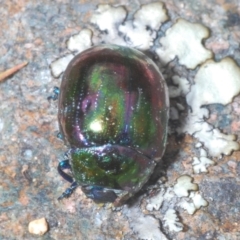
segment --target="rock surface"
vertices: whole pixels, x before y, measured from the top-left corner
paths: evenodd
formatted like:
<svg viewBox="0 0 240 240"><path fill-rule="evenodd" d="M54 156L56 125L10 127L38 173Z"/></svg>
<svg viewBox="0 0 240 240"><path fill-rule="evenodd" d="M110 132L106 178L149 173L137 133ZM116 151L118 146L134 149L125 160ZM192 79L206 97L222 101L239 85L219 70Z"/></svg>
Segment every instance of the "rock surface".
<svg viewBox="0 0 240 240"><path fill-rule="evenodd" d="M240 153L236 151L220 159L212 158L217 164L209 167L207 174L194 174L192 166L194 156L199 158L199 149L195 148L196 140L192 136L171 134L168 141L168 149L158 170L163 171L169 186L173 186L180 175L190 175L198 185L200 193L209 204L192 215L177 205L177 200L169 192L163 191L165 200L168 196L171 201L162 201L160 211L153 208L146 208L147 200L156 193L159 186L156 182L152 189L140 194L128 205L117 211L97 205L83 195L79 188L71 198L58 202L57 199L68 185L57 173L58 159L62 158L67 147L56 136L58 131L57 114L57 103L46 98L52 94L53 86L60 86L60 79L55 79L51 74L49 66L54 60L69 53L65 45L70 37L77 34L88 24L98 4L103 3L116 4L120 1L72 1L59 0L55 2L48 0L41 2L35 0L29 1L10 1L2 0L0 11L1 20L0 37L0 72L26 61L30 63L26 67L0 84L0 154L0 239L32 239L32 235L28 232L28 225L31 220L45 216L50 230L40 239L135 239L160 236L164 239L223 239L236 240L240 239L240 160ZM239 41L240 37L239 1L212 0L199 2L184 0L163 0L170 19L163 25L157 37L163 36L165 31L179 18L206 26L211 30L210 38L205 41L205 47L213 52L217 61L229 56L233 56L239 67L240 63ZM214 104L207 107L210 112L207 122L225 133L240 136L240 99L238 95L228 106ZM170 214L183 223L183 231L171 231L162 224L168 210L172 207L176 210ZM181 70L184 78L188 78L192 84L197 70L190 70L178 65L176 59L161 70L167 74L174 69ZM145 0L131 2L124 0L120 3L125 6L130 13L129 18L133 17L134 12L143 4L151 1ZM171 100L171 105L182 109L187 108L185 97L179 96ZM158 228L150 233L143 231L144 221L148 221L148 228ZM176 118L170 125L179 124Z"/></svg>

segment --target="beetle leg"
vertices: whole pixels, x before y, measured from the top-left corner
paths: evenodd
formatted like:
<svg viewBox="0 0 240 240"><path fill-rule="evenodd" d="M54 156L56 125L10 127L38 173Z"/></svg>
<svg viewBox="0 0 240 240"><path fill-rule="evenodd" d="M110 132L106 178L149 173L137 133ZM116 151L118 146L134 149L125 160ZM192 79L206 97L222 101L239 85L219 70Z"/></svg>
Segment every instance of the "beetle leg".
<svg viewBox="0 0 240 240"><path fill-rule="evenodd" d="M61 176L66 180L71 183L71 186L65 190L62 194L58 199L59 200L64 199L62 198L67 198L71 195L78 185L77 185L76 181L73 180L72 176L69 175L62 170L66 169L70 169L71 171L71 165L70 167L69 160L67 159L62 161L61 161L58 166L58 171Z"/></svg>
<svg viewBox="0 0 240 240"><path fill-rule="evenodd" d="M66 198L70 197L70 196L77 187L78 186L76 182L77 181L73 181L70 187L66 189L58 199L59 200L63 200L61 199Z"/></svg>
<svg viewBox="0 0 240 240"><path fill-rule="evenodd" d="M49 100L47 101L53 100L54 100L54 101L58 99L58 96L60 91L59 87L56 87L56 85L53 89L53 94L51 95L47 98Z"/></svg>
<svg viewBox="0 0 240 240"><path fill-rule="evenodd" d="M69 160L67 159L62 161L61 161L58 166L58 171L61 176L67 181L71 183L73 182L73 178L62 170L65 169L70 169L71 171L71 165L70 167Z"/></svg>
<svg viewBox="0 0 240 240"><path fill-rule="evenodd" d="M82 186L82 190L85 194L87 197L92 199L96 202L102 202L100 203L110 202L114 202L117 197L116 193L113 190L104 188L99 186Z"/></svg>

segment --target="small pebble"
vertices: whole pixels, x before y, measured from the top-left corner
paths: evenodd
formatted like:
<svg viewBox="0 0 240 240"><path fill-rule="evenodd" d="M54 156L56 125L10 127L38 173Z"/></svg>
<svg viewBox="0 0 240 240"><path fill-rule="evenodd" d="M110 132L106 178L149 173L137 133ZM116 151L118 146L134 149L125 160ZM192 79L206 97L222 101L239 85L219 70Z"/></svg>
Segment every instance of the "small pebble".
<svg viewBox="0 0 240 240"><path fill-rule="evenodd" d="M48 230L48 224L45 218L40 218L42 219L37 219L30 222L28 226L28 231L33 234L37 235L41 235L40 236L45 234Z"/></svg>

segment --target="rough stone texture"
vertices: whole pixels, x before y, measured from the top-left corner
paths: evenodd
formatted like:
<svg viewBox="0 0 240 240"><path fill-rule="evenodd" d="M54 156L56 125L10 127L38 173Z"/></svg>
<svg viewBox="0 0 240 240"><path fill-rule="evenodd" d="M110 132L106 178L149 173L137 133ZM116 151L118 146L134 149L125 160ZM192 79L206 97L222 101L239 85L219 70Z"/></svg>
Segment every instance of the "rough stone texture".
<svg viewBox="0 0 240 240"><path fill-rule="evenodd" d="M133 231L127 215L120 211L113 211L108 208L99 206L84 197L80 189L70 198L59 203L56 199L68 185L58 174L56 169L58 162L66 149L63 144L56 136L58 131L56 102L48 102L47 98L51 93L53 86L59 86L60 82L52 77L50 73L49 64L58 57L66 54L66 42L71 35L75 34L86 25L98 3L117 3L120 1L70 1L62 0L54 1L0 0L0 72L24 61L29 61L28 65L15 75L0 84L0 189L0 239L34 239L27 230L28 223L33 219L45 217L49 225L49 231L40 239L139 239L139 235ZM194 148L195 141L191 136L179 137L172 135L169 139L169 145L163 161L164 168L169 182L174 182L180 175L191 174L194 178L194 182L199 184L199 188L202 194L209 203L208 207L200 210L193 216L179 209L180 217L185 227L183 232L173 233L161 228L169 239L228 239L235 240L240 239L240 190L240 152L235 152L230 156L215 161L218 163L210 169L208 174L193 174L191 162L193 157L197 154ZM240 30L240 4L238 0L213 0L193 1L163 0L172 21L179 17L194 22L202 23L210 28L212 35L204 44L214 52L217 60L230 55L240 64L240 52L239 48ZM208 122L228 133L240 135L240 124L239 120L240 106L240 100L237 96L232 104L226 107L219 105L210 105L211 116ZM128 10L137 10L141 4L150 2L148 0L130 2L123 0L119 4L126 5ZM162 29L169 27L170 23L166 23Z"/></svg>

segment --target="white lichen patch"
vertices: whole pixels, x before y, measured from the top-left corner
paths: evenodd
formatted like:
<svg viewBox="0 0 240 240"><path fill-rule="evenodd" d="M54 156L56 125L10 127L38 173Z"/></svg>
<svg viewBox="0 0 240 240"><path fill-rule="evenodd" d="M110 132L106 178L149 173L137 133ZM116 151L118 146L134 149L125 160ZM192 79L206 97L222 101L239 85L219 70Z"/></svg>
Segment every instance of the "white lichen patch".
<svg viewBox="0 0 240 240"><path fill-rule="evenodd" d="M74 55L73 54L69 54L65 56L56 60L57 61L52 62L50 66L53 76L57 78L58 77L60 76L63 71L65 71L66 68L70 61L73 59Z"/></svg>
<svg viewBox="0 0 240 240"><path fill-rule="evenodd" d="M184 209L191 215L195 213L196 211L202 207L206 207L208 204L208 202L201 196L199 192L191 192L189 198L190 199L183 199L179 202L178 206L179 206Z"/></svg>
<svg viewBox="0 0 240 240"><path fill-rule="evenodd" d="M154 196L150 198L147 200L147 204L146 208L148 211L159 210L164 200L165 189L163 188L161 188L159 192Z"/></svg>
<svg viewBox="0 0 240 240"><path fill-rule="evenodd" d="M101 32L94 35L90 29L84 29L78 34L71 37L67 42L68 49L76 54L94 45L105 43L127 46L131 46L143 50L149 49L152 45L157 33L162 23L168 19L163 3L151 3L142 6L142 8L136 12L135 16L133 21L128 21L124 23L127 15L127 12L124 7L113 7L107 4L100 4L90 20ZM59 77L73 57L73 54L69 54L51 63L50 66L54 77Z"/></svg>
<svg viewBox="0 0 240 240"><path fill-rule="evenodd" d="M200 151L200 156L199 158L195 157L193 157L193 164L192 162L194 173L197 173L208 172L207 168L210 166L215 164L215 162L209 158L207 157L207 153L205 149L201 148Z"/></svg>
<svg viewBox="0 0 240 240"><path fill-rule="evenodd" d="M141 236L141 239L151 240L166 239L167 239L160 230L159 227L159 220L158 220L153 217L149 215L145 216L136 216L134 224L133 223L134 230L138 232L139 236Z"/></svg>
<svg viewBox="0 0 240 240"><path fill-rule="evenodd" d="M173 209L168 209L165 214L163 219L164 223L164 226L168 227L169 231L171 231L178 232L183 230L183 225L180 221L180 220L177 215L175 210Z"/></svg>
<svg viewBox="0 0 240 240"><path fill-rule="evenodd" d="M167 240L166 236L160 231L160 224L159 220L155 218L150 215L144 215L139 208L140 207L134 206L136 207L129 208L125 206L123 210L124 214L130 219L129 223L132 230L138 234L139 238L139 239L150 240L159 240L159 239L163 240Z"/></svg>
<svg viewBox="0 0 240 240"><path fill-rule="evenodd" d="M209 30L204 26L200 24L196 23L192 23L187 21L183 19L179 19L171 28L166 31L166 36L160 39L161 48L160 46L156 51L159 56L161 61L165 64L172 60L176 57L178 57L179 63L186 66L187 68L192 69L196 68L196 66L202 63L213 56L212 52L204 48L202 44L202 40L209 37Z"/></svg>
<svg viewBox="0 0 240 240"><path fill-rule="evenodd" d="M164 195L164 200L167 200L165 201L170 202L171 200L172 199L173 199L175 195L173 191L173 188L168 186L165 190Z"/></svg>
<svg viewBox="0 0 240 240"><path fill-rule="evenodd" d="M183 175L177 179L177 183L174 186L173 190L175 194L179 197L184 197L188 196L190 191L197 191L198 189L198 185L191 182L194 180L189 176L185 175Z"/></svg>
<svg viewBox="0 0 240 240"><path fill-rule="evenodd" d="M201 196L199 192L191 192L190 197L192 200L196 209L201 209L199 208L204 207L208 206L208 202Z"/></svg>
<svg viewBox="0 0 240 240"><path fill-rule="evenodd" d="M90 21L98 27L100 31L104 32L104 34L101 34L98 44L101 42L122 45L126 45L126 44L122 38L120 38L118 30L118 26L123 23L127 15L127 12L124 7L118 6L120 7L113 7L107 4L102 4L100 5L99 5L96 11L93 15Z"/></svg>
<svg viewBox="0 0 240 240"><path fill-rule="evenodd" d="M83 29L77 34L72 36L67 42L67 46L70 51L73 51L78 53L83 51L92 46L92 31L89 29Z"/></svg>
<svg viewBox="0 0 240 240"><path fill-rule="evenodd" d="M169 19L168 15L163 3L159 2L154 2L152 3L151 3L144 5L141 6L140 10L138 10L134 16L133 25L137 27L141 28L144 26L149 27L153 30L154 29L156 30L160 28L162 23Z"/></svg>
<svg viewBox="0 0 240 240"><path fill-rule="evenodd" d="M185 96L190 90L190 86L189 82L186 78L182 78L176 75L172 77L172 80L174 84L174 86L170 86L168 87L169 93L169 97L172 98L178 97L181 96Z"/></svg>
<svg viewBox="0 0 240 240"><path fill-rule="evenodd" d="M195 148L199 148L203 146L201 142L199 142L195 144Z"/></svg>
<svg viewBox="0 0 240 240"><path fill-rule="evenodd" d="M239 146L234 135L228 135L221 133L218 129L214 129L211 125L203 120L209 116L209 113L207 109L202 107L206 105L218 103L223 104L227 104L231 102L233 97L237 95L240 91L240 69L233 60L229 58L226 58L219 62L215 62L211 59L201 66L195 77L195 83L192 87L190 93L186 95L187 102L191 109L181 129L178 130L181 132L187 132L197 138L200 142L204 143L205 148L207 148L209 156L214 156L218 157L222 154L229 155L234 150L238 150Z"/></svg>
<svg viewBox="0 0 240 240"><path fill-rule="evenodd" d="M219 62L215 62L214 60L209 60L201 66L196 75L194 80L195 84L192 86L191 91L187 96L187 100L188 104L192 107L193 113L198 111L201 106L210 104L219 103L224 105L228 104L232 101L233 97L237 95L240 91L240 69L234 61L230 58L225 58Z"/></svg>
<svg viewBox="0 0 240 240"><path fill-rule="evenodd" d="M50 64L51 71L53 76L57 78L64 72L70 61L73 59L74 55L83 51L92 46L92 31L89 29L83 29L77 34L72 36L67 42L67 48L74 53L65 55L65 56L58 59L54 61Z"/></svg>
<svg viewBox="0 0 240 240"><path fill-rule="evenodd" d="M193 179L189 176L185 176L178 177L177 182L174 186L168 186L162 187L160 191L155 195L147 200L146 210L151 211L162 211L161 209L162 205L167 202L169 206L167 210L164 214L163 222L164 220L164 226L168 227L169 231L176 231L174 232L182 231L184 225L180 221L176 213L176 210L174 209L176 206L185 210L191 215L195 213L199 209L203 206L207 206L208 202L203 198L198 191L198 184L192 183Z"/></svg>
<svg viewBox="0 0 240 240"><path fill-rule="evenodd" d="M92 31L88 28L81 30L79 34L72 36L67 42L67 46L70 51L74 52L74 54L78 53L90 47L94 44L95 45L103 43L109 43L121 45L127 45L123 38L120 37L118 33L118 26L123 23L127 15L127 13L124 7L113 7L107 4L99 5L96 11L93 15L91 19L91 23L95 24L102 33L98 33L100 36L93 36ZM54 77L59 77L66 68L69 63L74 56L73 54L69 54L51 63L50 67Z"/></svg>
<svg viewBox="0 0 240 240"><path fill-rule="evenodd" d="M196 209L196 208L193 202L190 202L186 200L182 200L181 202L180 200L179 206L188 212L188 214L193 215L195 213Z"/></svg>
<svg viewBox="0 0 240 240"><path fill-rule="evenodd" d="M239 145L236 141L236 137L233 135L229 135L221 133L218 129L214 129L211 125L206 122L203 121L204 114L202 118L201 118L196 115L192 115L190 114L185 120L185 122L183 126L184 127L180 129L180 132L187 132L192 135L204 144L204 145L206 149L207 147L209 156L216 157L220 157L222 153L223 154L227 155L231 154L232 151L237 150L239 149ZM204 112L205 109L199 109L199 113Z"/></svg>
<svg viewBox="0 0 240 240"><path fill-rule="evenodd" d="M200 158L194 157L193 160L193 164L192 162L194 173L198 174L199 173L208 172L207 167L208 167L215 164L212 160L206 157L198 157Z"/></svg>
<svg viewBox="0 0 240 240"><path fill-rule="evenodd" d="M158 2L154 2L149 4L143 5L140 10L138 10L134 16L134 21L128 21L123 24L119 26L119 31L123 34L125 39L126 39L129 46L135 47L142 50L146 50L150 48L153 44L153 42L157 35L157 31L160 27L162 23L166 21L168 17L166 10L163 3Z"/></svg>
<svg viewBox="0 0 240 240"><path fill-rule="evenodd" d="M146 209L149 211L159 210L164 202L170 202L175 196L174 192L173 191L172 187L168 186L164 187L161 187L159 192L153 196L148 198L147 201Z"/></svg>

